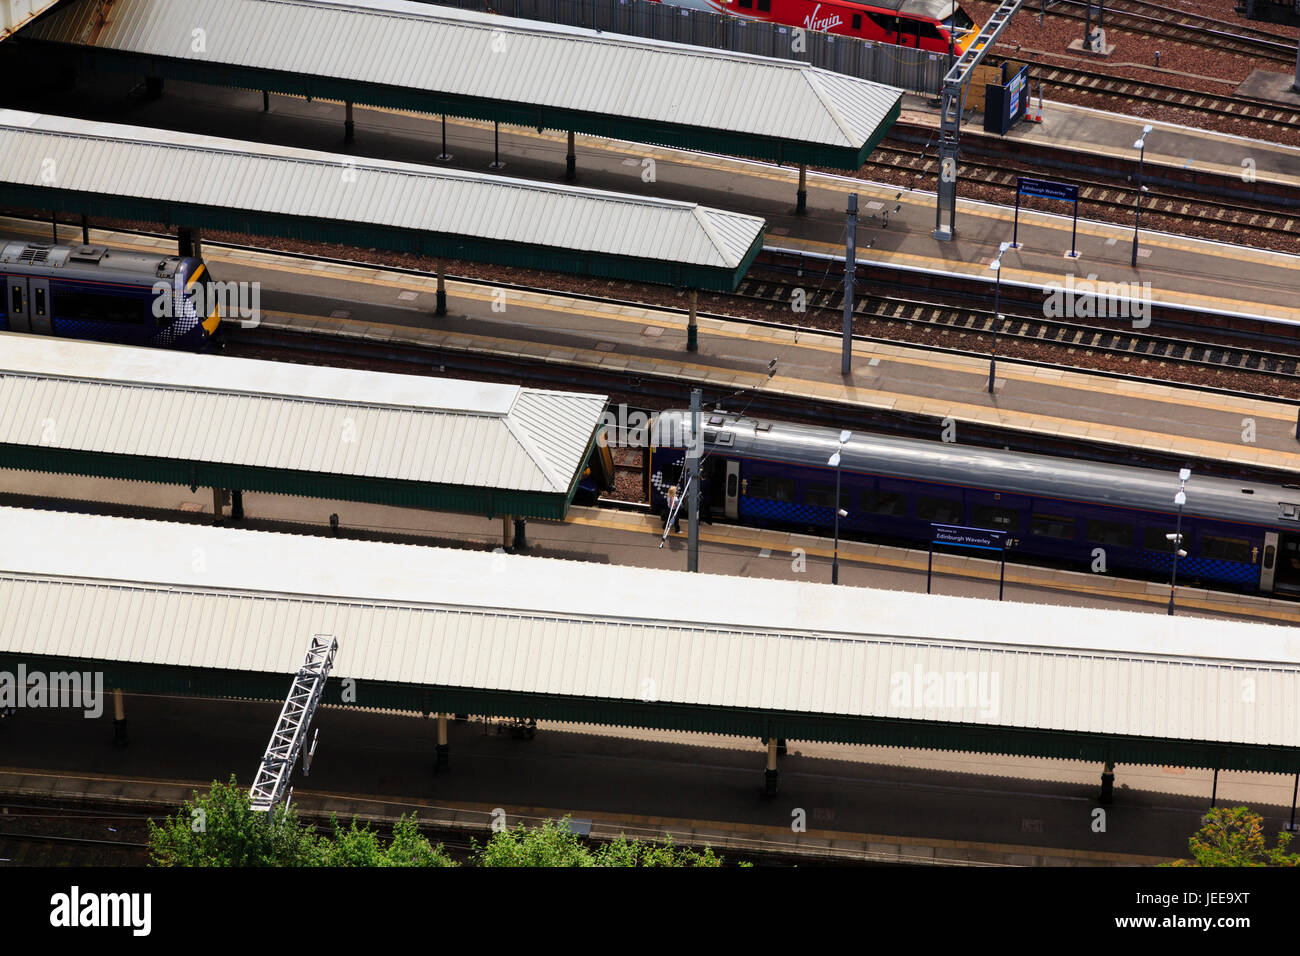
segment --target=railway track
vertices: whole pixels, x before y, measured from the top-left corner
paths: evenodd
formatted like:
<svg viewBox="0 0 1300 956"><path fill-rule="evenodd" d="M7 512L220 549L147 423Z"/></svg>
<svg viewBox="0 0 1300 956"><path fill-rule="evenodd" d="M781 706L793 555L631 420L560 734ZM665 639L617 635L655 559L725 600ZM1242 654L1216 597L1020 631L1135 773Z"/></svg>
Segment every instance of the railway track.
<svg viewBox="0 0 1300 956"><path fill-rule="evenodd" d="M1300 356L1151 334L1141 331L1061 321L1016 313L1017 305L998 311L1003 316L996 333L1005 340L1057 346L1072 350L1110 354L1236 372L1247 372L1300 381ZM959 335L992 336L995 320L992 310L953 306L891 296L866 295L855 298L855 325L861 329L895 322ZM807 284L785 279L747 277L735 294L750 300L787 309L794 289ZM813 293L807 300L807 307L842 316L844 296L839 288Z"/></svg>
<svg viewBox="0 0 1300 956"><path fill-rule="evenodd" d="M1225 201L1201 199L1157 190L1143 189L1143 210L1190 223L1213 221L1263 235L1293 237L1300 232L1300 210L1290 210ZM1131 215L1136 205L1137 190L1101 180L1072 177L1070 181L1080 187L1080 199L1122 217ZM886 171L911 170L921 177L937 176L940 167L936 156L920 151L879 146L865 164L865 168ZM963 158L959 164L958 174L962 179L1005 188L1014 192L1018 175L1034 176L1042 174L1029 165L985 162Z"/></svg>
<svg viewBox="0 0 1300 956"><path fill-rule="evenodd" d="M1204 93L1147 81L1114 76L1104 73L1038 63L1035 78L1046 87L1112 97L1120 101L1145 103L1161 107L1183 109L1209 115L1238 118L1258 123L1292 126L1300 124L1300 111L1261 100L1221 94Z"/></svg>
<svg viewBox="0 0 1300 956"><path fill-rule="evenodd" d="M1240 54L1252 57L1290 63L1294 61L1296 54L1296 42L1284 36L1229 22L1201 16L1144 0L1106 0L1102 28L1128 31L1148 37L1156 37L1179 43ZM1056 0L1047 9L1047 15L1082 21L1087 18L1088 0ZM1093 1L1092 22L1097 23L1097 2Z"/></svg>
<svg viewBox="0 0 1300 956"><path fill-rule="evenodd" d="M1042 299L1004 283L997 334L1002 340L1063 349L1069 354L1082 352L1145 360L1175 366L1253 374L1262 380L1260 390L1217 389L1223 393L1254 397L1279 397L1264 382L1300 382L1300 340L1276 339L1287 351L1256 348L1260 335L1241 328L1215 327L1214 334L1246 341L1214 341L1203 334L1195 338L1199 314L1173 306L1151 314L1151 324L1162 329L1188 329L1194 337L1156 333L1134 327L1132 321L1091 324L1044 317ZM854 310L857 340L940 350L953 354L984 356L989 351L982 341L993 334L994 313L985 307L990 294L986 284L962 275L945 276L941 285L926 286L908 272L874 263L869 269L859 265L859 288L885 287L889 292L858 295ZM834 334L843 311L842 264L837 260L790 250L765 249L735 293L719 296L751 307L709 315L721 321L757 323L814 335ZM815 326L754 317L753 306L790 315L791 297L795 288L804 289L808 311L828 317L824 324ZM370 266L421 275L419 270L210 241L209 246L266 251L289 257L348 266ZM948 343L920 342L890 334L890 324L936 330ZM463 275L447 277L465 283L554 294L555 290ZM605 296L567 292L562 294L587 301L616 301L682 313L682 308L662 302L612 300ZM1093 372L1098 370L1071 362L1035 361L1039 365ZM1162 379L1157 368L1146 367L1134 378Z"/></svg>

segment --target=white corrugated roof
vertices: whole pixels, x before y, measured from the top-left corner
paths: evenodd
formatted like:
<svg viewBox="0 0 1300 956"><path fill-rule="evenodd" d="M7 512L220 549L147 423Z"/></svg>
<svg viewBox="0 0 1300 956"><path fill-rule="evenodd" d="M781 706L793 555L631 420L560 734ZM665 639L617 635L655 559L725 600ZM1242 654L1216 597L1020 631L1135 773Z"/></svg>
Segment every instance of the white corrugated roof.
<svg viewBox="0 0 1300 956"><path fill-rule="evenodd" d="M0 109L0 181L44 189L52 183L65 190L344 222L723 269L737 269L763 232L764 219L685 203L270 145Z"/></svg>
<svg viewBox="0 0 1300 956"><path fill-rule="evenodd" d="M0 40L4 40L14 32L20 29L31 20L42 12L54 5L57 0L0 0Z"/></svg>
<svg viewBox="0 0 1300 956"><path fill-rule="evenodd" d="M0 443L51 447L72 450L564 495L585 463L585 454L608 399L601 395L544 391L514 386L176 352L0 333Z"/></svg>
<svg viewBox="0 0 1300 956"><path fill-rule="evenodd" d="M345 79L385 86L538 105L604 116L631 118L858 149L871 139L903 96L897 89L794 62L394 0L115 0L102 23L97 2L72 3L29 31L34 38L171 58ZM195 29L203 29L204 48L196 50Z"/></svg>
<svg viewBox="0 0 1300 956"><path fill-rule="evenodd" d="M695 705L931 720L1115 735L1300 747L1300 637L1293 628L1137 613L911 594L806 583L685 573L492 554L0 508L0 651L264 672L292 672L313 633L331 633L340 640L335 675L363 680L639 701L647 699ZM987 697L930 699L927 680L933 675L983 675Z"/></svg>

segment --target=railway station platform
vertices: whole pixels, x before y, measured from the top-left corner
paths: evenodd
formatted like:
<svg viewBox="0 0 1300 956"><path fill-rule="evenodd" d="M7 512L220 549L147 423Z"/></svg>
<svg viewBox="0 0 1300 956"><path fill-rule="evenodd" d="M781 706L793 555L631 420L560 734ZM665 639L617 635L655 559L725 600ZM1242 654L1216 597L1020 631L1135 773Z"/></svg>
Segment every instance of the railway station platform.
<svg viewBox="0 0 1300 956"><path fill-rule="evenodd" d="M502 808L510 826L569 815L597 836L664 837L680 843L707 844L731 860L761 851L806 864L840 861L987 866L1144 866L1186 855L1187 837L1198 828L1213 789L1212 772L1172 767L1121 767L1105 833L1095 832L1096 766L1075 761L1027 759L790 741L780 762L785 788L774 800L754 800L754 763L764 749L758 740L716 735L672 734L540 721L534 740L514 740L480 718L449 724L454 769L434 776L428 754L432 721L413 716L328 707L318 710L319 745L309 778L297 780L292 799L301 814L382 820L414 812L450 843L489 837L492 810ZM0 725L0 794L74 805L85 799L129 806L178 805L216 780L250 781L280 703L159 698L132 694L125 702L132 719L132 743L121 750L110 746L103 723L58 710L28 711ZM1217 805L1247 805L1264 816L1269 833L1280 831L1289 818L1292 779L1285 776L1220 771ZM804 810L806 833L791 827L795 809Z"/></svg>
<svg viewBox="0 0 1300 956"><path fill-rule="evenodd" d="M809 172L807 215L797 215L792 200L798 169L590 137L579 137L579 184L590 187L694 202L766 218L766 244L842 256L847 192L859 192L858 258L987 277L1000 243L1012 240L1013 210L962 199L960 181L956 240L945 243L934 239L935 199L932 192L877 185L848 177ZM1089 221L1087 205L1081 204L1076 258L1070 258L1072 229L1070 217L1022 209L1018 237L1023 246L1003 259L1002 281L1061 283L1070 275L1110 282L1149 283L1152 299L1196 308L1300 322L1294 291L1300 276L1300 257L1142 231L1137 269L1130 268L1133 227ZM165 97L151 102L127 99L132 79L107 77L97 87L41 95L46 109L89 119L113 120L318 149L343 149L343 105L273 96L270 112L263 112L260 93L171 83ZM1160 124L1149 138L1147 162L1165 161L1240 174L1244 159L1253 159L1256 176L1300 179L1300 151ZM1120 155L1138 163L1132 143L1141 134L1142 120L1047 104L1043 126L1016 132L1028 142L1041 137L1089 155ZM432 165L441 149L437 119L398 112L356 108L356 141L345 148L357 154ZM551 182L564 177L565 137L508 127L499 132L504 175ZM495 157L493 124L448 119L449 167L485 171ZM906 98L903 121L938 121L920 98Z"/></svg>
<svg viewBox="0 0 1300 956"><path fill-rule="evenodd" d="M701 317L700 352L686 356L686 314L651 307L605 303L540 292L507 289L504 313L493 285L449 281L449 315L432 317L436 278L375 268L342 266L272 253L225 248L210 242L204 254L224 279L262 283L262 331L305 332L368 345L416 346L483 357L506 356L600 371L665 376L699 381L714 399L745 388L933 420L937 439L944 419L955 421L960 443L963 423L1114 448L1118 461L1131 451L1286 472L1300 472L1300 447L1295 440L1296 406L1287 402L1231 396L1168 385L1045 368L999 359L996 393L987 394L988 360L892 345L855 342L853 378L846 383L839 375L840 338ZM169 240L96 230L91 235L97 243L129 249L165 248ZM36 231L36 224L0 219L0 229ZM779 357L777 375L768 381L766 367L772 357Z"/></svg>

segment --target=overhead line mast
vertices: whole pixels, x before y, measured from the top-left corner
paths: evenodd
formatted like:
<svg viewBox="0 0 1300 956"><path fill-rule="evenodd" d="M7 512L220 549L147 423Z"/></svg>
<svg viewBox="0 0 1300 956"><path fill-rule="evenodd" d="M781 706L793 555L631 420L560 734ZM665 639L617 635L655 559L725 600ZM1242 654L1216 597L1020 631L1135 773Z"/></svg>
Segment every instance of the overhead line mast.
<svg viewBox="0 0 1300 956"><path fill-rule="evenodd" d="M991 16L960 58L955 62L943 81L939 151L939 180L937 194L935 239L950 241L954 238L960 125L964 106L965 92L974 70L1023 4L1024 0L1005 0Z"/></svg>

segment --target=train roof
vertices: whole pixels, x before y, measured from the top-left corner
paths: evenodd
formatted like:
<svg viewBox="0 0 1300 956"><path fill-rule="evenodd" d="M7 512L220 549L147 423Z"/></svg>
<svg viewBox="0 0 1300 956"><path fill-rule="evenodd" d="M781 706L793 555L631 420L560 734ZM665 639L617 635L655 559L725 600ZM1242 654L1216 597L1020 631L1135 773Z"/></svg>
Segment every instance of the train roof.
<svg viewBox="0 0 1300 956"><path fill-rule="evenodd" d="M858 0L861 6L897 12L905 16L919 17L941 21L952 15L958 4L952 0Z"/></svg>
<svg viewBox="0 0 1300 956"><path fill-rule="evenodd" d="M115 251L99 245L61 245L0 237L0 269L21 274L51 274L52 270L61 278L93 278L99 280L128 277L137 280L142 278L169 279L185 266L186 258L172 256Z"/></svg>
<svg viewBox="0 0 1300 956"><path fill-rule="evenodd" d="M1180 487L1176 472L884 435L856 431L844 447L841 461L843 470L901 479L983 488L1028 496L1077 500L1116 507L1173 514L1176 509L1172 500ZM770 421L725 413L702 413L705 450L823 468L838 446L839 429ZM1300 486L1262 484L1202 476L1194 471L1186 486L1186 514L1300 532ZM674 410L663 413L654 434L657 440L669 435L689 436L689 411Z"/></svg>

